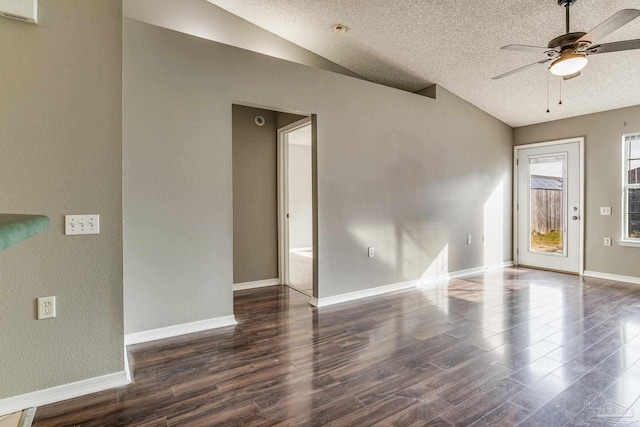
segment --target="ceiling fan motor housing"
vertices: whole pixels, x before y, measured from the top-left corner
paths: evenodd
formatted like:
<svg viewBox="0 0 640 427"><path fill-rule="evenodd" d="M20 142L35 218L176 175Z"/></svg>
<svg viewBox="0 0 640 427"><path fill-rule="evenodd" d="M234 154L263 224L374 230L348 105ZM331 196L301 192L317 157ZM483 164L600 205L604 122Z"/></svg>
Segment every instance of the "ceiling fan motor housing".
<svg viewBox="0 0 640 427"><path fill-rule="evenodd" d="M570 33L564 34L555 38L549 42L548 47L551 49L562 49L574 46L575 42L585 35L585 32L574 32Z"/></svg>

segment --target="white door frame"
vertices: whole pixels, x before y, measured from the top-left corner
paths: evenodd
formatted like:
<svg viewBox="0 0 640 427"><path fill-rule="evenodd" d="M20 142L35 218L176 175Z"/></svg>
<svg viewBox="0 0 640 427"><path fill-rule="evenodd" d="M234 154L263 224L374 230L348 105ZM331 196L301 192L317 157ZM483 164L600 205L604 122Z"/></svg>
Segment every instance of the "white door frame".
<svg viewBox="0 0 640 427"><path fill-rule="evenodd" d="M570 143L579 143L579 160L580 174L579 191L580 195L579 212L578 214L581 220L579 228L579 268L578 275L584 275L584 237L585 219L584 214L585 192L584 184L585 178L585 168L584 137L575 137L566 139L521 145L514 146L513 173L513 186L514 190L513 209L513 258L515 266L519 265L518 246L518 160L519 150L552 146Z"/></svg>
<svg viewBox="0 0 640 427"><path fill-rule="evenodd" d="M277 150L278 176L278 261L280 284L283 285L289 283L289 223L286 217L288 210L289 203L288 196L288 146L286 139L286 134L308 125L312 125L312 117L307 117L285 126L277 130L278 139ZM314 259L317 255L314 252Z"/></svg>

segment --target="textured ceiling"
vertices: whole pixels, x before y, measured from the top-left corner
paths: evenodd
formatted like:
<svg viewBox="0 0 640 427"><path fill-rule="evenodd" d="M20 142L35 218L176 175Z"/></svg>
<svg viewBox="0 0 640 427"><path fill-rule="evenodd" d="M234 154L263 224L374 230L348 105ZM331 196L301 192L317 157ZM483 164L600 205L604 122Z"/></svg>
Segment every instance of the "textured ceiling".
<svg viewBox="0 0 640 427"><path fill-rule="evenodd" d="M392 2L385 0L208 0L213 4L378 83L413 91L434 83L440 85L513 127L640 104L640 50L602 54L590 57L589 63L580 77L562 83L563 104L559 106L560 78L552 76L550 83L551 90L550 113L546 113L547 103L547 65L540 65L503 79L493 81L492 77L544 58L538 54L499 50L501 46L509 44L525 44L546 46L549 40L564 33L564 9L554 0L465 0L396 0ZM640 0L579 0L572 8L572 31L588 31L623 8L640 9ZM601 43L640 38L640 17L605 38ZM338 23L346 25L350 30L343 34L335 34L332 27Z"/></svg>

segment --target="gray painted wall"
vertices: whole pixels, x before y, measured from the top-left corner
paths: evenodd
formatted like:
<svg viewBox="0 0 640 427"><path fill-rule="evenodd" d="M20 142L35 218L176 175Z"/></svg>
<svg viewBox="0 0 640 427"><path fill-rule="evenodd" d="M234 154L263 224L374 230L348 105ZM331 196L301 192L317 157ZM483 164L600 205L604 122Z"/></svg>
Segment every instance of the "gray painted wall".
<svg viewBox="0 0 640 427"><path fill-rule="evenodd" d="M123 5L124 16L129 18L226 44L232 45L259 53L282 59L363 79L363 77L310 51L261 28L204 0L124 0Z"/></svg>
<svg viewBox="0 0 640 427"><path fill-rule="evenodd" d="M232 105L232 134L233 192L233 283L239 283L278 278L278 226L277 201L277 113L273 111L242 106ZM254 119L259 115L265 118L265 123L262 127L255 124Z"/></svg>
<svg viewBox="0 0 640 427"><path fill-rule="evenodd" d="M289 179L289 244L291 249L312 247L313 242L312 217L312 174L311 169L312 161L310 140L312 133L308 132L309 145L289 144L289 171L288 175Z"/></svg>
<svg viewBox="0 0 640 427"><path fill-rule="evenodd" d="M123 370L121 137L122 127L121 32L122 14L120 1L65 0L39 2L38 26L2 18L0 25L0 48L2 55L0 94L0 212L42 214L51 217L51 228L44 233L0 253L0 399ZM101 235L64 236L64 214L100 214ZM36 321L36 297L57 296L57 318Z"/></svg>
<svg viewBox="0 0 640 427"><path fill-rule="evenodd" d="M511 259L511 179L512 129L443 89L435 100L333 73L296 64L126 19L124 25L124 95L125 306L138 309L135 314L125 310L126 331L131 332L231 314L232 308L232 103L237 103L290 112L311 112L317 114L319 297L326 297L414 279L437 268L456 271ZM494 218L492 231L484 246L479 242L486 229L485 218ZM377 258L366 257L366 247L377 246ZM475 236L474 245L466 245L466 234ZM489 243L495 250L484 250Z"/></svg>
<svg viewBox="0 0 640 427"><path fill-rule="evenodd" d="M622 237L622 221L621 217L622 201L621 195L622 157L622 136L626 133L640 132L640 106L626 108L550 122L518 128L514 129L514 141L516 145L585 136L585 270L636 277L640 277L640 249L633 247L619 247L615 241L611 247L604 247L603 242L604 237L610 237L616 240ZM602 206L612 206L612 216L601 216L598 209Z"/></svg>

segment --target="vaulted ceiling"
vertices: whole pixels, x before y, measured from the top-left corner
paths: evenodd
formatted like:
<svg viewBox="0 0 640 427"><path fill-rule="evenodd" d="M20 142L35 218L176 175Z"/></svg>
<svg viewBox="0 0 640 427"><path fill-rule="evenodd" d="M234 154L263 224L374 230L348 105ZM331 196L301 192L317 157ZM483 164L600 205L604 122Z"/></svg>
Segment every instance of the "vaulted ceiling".
<svg viewBox="0 0 640 427"><path fill-rule="evenodd" d="M492 80L494 76L544 58L541 54L499 50L502 45L515 44L545 46L552 38L565 33L565 9L557 5L557 0L457 0L366 0L208 0L214 4L250 22L353 71L372 81L414 92L435 82L499 119L514 127L640 104L640 50L608 53L591 56L580 77L560 83L561 78L548 74L547 65L539 65L502 79ZM640 9L640 0L578 0L571 10L571 31L589 31L618 11L625 8ZM600 41L604 43L640 38L640 17ZM333 30L334 24L345 24L349 29L341 35ZM550 112L546 113L548 85ZM562 105L558 104L562 88Z"/></svg>

